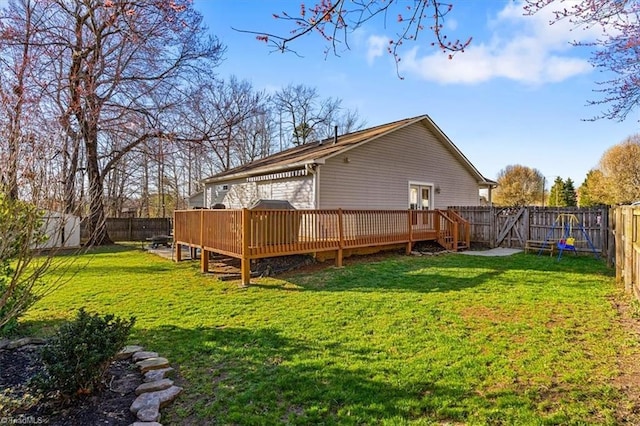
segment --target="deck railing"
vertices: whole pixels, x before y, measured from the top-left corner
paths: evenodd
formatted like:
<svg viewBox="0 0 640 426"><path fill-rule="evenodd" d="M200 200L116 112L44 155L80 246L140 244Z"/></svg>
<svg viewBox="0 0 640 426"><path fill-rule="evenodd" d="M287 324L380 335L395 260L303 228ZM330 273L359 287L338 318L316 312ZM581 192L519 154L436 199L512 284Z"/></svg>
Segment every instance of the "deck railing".
<svg viewBox="0 0 640 426"><path fill-rule="evenodd" d="M182 244L190 246L200 246L202 242L201 239L203 229L202 224L203 210L190 210L188 211L181 211L177 214L174 215L174 227L173 234L175 240L175 236L179 236Z"/></svg>
<svg viewBox="0 0 640 426"><path fill-rule="evenodd" d="M447 249L456 251L459 245L461 229L468 234L464 237L468 240L469 226L460 225L460 218L445 211L390 210L200 210L176 211L174 217L174 238L176 249L176 260L180 260L181 253L180 246L184 245L202 249L201 264L203 272L208 270L208 252L215 252L242 259L242 283L249 284L249 265L251 259L328 251L336 251L336 265L342 266L343 250L398 244L406 244L407 253L411 250L413 243L420 241L437 241Z"/></svg>
<svg viewBox="0 0 640 426"><path fill-rule="evenodd" d="M202 217L201 221L202 225L201 246L206 250L228 255L235 256L242 254L242 240L240 237L242 234L242 210L201 210Z"/></svg>

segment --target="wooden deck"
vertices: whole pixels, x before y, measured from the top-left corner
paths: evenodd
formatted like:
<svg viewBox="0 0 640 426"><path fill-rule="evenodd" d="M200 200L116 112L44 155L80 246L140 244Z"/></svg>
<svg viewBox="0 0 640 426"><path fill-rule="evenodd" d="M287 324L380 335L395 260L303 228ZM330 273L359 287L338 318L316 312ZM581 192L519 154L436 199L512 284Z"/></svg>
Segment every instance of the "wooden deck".
<svg viewBox="0 0 640 426"><path fill-rule="evenodd" d="M456 251L461 247L468 247L470 243L470 225L454 211L431 210L427 211L403 210L243 210L198 210L176 211L174 215L174 246L178 248L182 245L202 249L201 268L204 273L208 271L208 253L213 252L241 259L243 284L249 284L251 259L331 251L336 252L336 266L342 266L343 250L404 244L408 254L416 241L436 241L448 250ZM181 261L181 251L176 249L176 260Z"/></svg>

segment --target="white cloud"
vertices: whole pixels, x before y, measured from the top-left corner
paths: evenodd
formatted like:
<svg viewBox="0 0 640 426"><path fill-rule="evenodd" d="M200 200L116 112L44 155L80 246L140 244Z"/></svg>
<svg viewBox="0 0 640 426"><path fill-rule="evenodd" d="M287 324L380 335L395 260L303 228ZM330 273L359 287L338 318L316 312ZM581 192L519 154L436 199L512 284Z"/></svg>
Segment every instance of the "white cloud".
<svg viewBox="0 0 640 426"><path fill-rule="evenodd" d="M497 78L504 78L528 84L539 84L562 81L573 76L590 72L593 68L586 59L576 56L578 52L569 42L591 40L601 33L595 27L587 30L579 29L573 30L571 22L562 21L549 25L553 17L552 10L547 7L533 16L523 16L522 1L510 2L487 23L491 32L490 41L473 41L470 47L450 60L447 54L432 50L426 55L420 55L420 47L415 47L403 55L399 66L401 74L414 74L426 80L447 84L477 84Z"/></svg>
<svg viewBox="0 0 640 426"><path fill-rule="evenodd" d="M381 57L385 53L385 49L388 44L389 39L382 36L370 35L367 39L367 61L370 66L377 57Z"/></svg>

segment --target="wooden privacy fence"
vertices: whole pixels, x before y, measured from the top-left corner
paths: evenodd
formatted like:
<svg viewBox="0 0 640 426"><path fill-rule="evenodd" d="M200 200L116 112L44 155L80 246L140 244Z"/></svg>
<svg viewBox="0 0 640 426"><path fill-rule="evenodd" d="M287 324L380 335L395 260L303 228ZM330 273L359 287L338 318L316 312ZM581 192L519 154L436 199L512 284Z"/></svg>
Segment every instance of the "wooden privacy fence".
<svg viewBox="0 0 640 426"><path fill-rule="evenodd" d="M453 212L440 211L394 210L244 210L202 210L176 211L174 215L174 238L177 261L181 260L181 245L202 249L201 268L203 272L208 271L209 251L241 259L242 284L248 284L250 277L250 260L255 259L287 255L332 251L336 251L336 264L341 267L344 250L406 243L406 251L410 251L414 242L431 240L436 241L448 249L455 251L460 247L469 245L469 227L464 220Z"/></svg>
<svg viewBox="0 0 640 426"><path fill-rule="evenodd" d="M114 241L142 241L157 235L167 235L171 233L172 225L170 218L106 218L107 231L110 237ZM81 238L83 242L89 239L87 222L83 220L81 223Z"/></svg>
<svg viewBox="0 0 640 426"><path fill-rule="evenodd" d="M563 238L567 227L576 239L576 250L581 251L592 251L588 241L592 243L597 253L607 254L609 246L608 219L609 215L608 207L589 208L555 207L538 207L532 206L507 208L484 206L462 206L449 208L455 211L470 224L470 235L471 241L484 244L493 247L501 247L524 248L528 241L549 242L553 245ZM568 224L570 216L575 216L576 221Z"/></svg>
<svg viewBox="0 0 640 426"><path fill-rule="evenodd" d="M614 261L617 281L624 283L626 291L634 293L635 297L640 299L640 211L640 207L636 206L617 206L611 209L610 218L610 226L615 243L610 256Z"/></svg>

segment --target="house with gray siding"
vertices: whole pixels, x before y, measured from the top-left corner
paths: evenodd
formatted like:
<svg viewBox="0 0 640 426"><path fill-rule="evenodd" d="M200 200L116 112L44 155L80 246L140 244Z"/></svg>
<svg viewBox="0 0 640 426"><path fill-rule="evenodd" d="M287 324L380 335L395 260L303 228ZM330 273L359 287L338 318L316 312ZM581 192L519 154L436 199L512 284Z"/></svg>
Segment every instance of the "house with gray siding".
<svg viewBox="0 0 640 426"><path fill-rule="evenodd" d="M298 146L218 174L204 180L203 206L208 207L221 203L228 208L250 207L258 199L287 200L297 209L378 209L382 210L417 209L444 209L450 206L471 206L480 205L479 189L488 190L489 198L496 182L485 178L444 133L426 114Z"/></svg>

